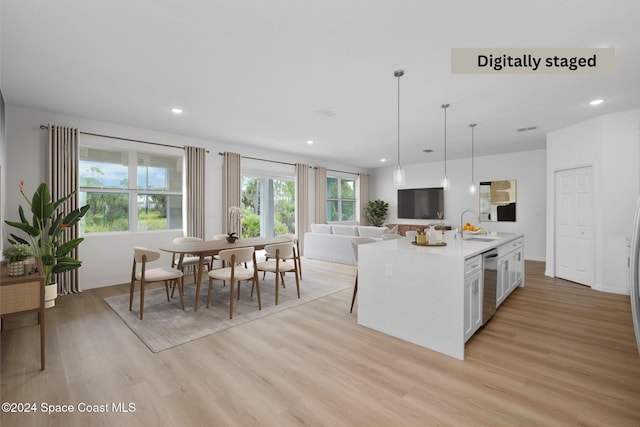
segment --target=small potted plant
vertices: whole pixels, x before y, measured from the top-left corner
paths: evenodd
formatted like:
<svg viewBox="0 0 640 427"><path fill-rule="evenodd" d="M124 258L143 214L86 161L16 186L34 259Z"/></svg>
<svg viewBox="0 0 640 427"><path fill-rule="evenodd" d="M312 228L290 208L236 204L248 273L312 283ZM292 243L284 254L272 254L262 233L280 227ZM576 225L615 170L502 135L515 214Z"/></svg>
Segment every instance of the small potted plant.
<svg viewBox="0 0 640 427"><path fill-rule="evenodd" d="M365 212L369 220L373 226L380 227L382 226L387 215L389 204L379 199L368 202L365 208Z"/></svg>
<svg viewBox="0 0 640 427"><path fill-rule="evenodd" d="M226 239L229 243L234 243L238 238L237 234L234 232L230 232L232 233L228 233Z"/></svg>
<svg viewBox="0 0 640 427"><path fill-rule="evenodd" d="M24 261L29 257L33 256L33 252L29 244L17 243L6 247L3 251L3 255L8 261L8 272L9 276L17 276L25 274L24 267Z"/></svg>

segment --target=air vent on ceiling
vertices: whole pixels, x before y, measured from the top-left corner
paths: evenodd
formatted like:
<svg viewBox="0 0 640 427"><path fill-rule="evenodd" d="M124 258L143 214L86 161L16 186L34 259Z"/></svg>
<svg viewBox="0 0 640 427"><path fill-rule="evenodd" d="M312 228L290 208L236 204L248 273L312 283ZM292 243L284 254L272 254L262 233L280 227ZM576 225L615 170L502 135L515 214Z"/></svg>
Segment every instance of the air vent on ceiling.
<svg viewBox="0 0 640 427"><path fill-rule="evenodd" d="M327 117L333 117L337 115L337 113L329 108L325 107L316 112Z"/></svg>
<svg viewBox="0 0 640 427"><path fill-rule="evenodd" d="M532 126L528 127L525 127L517 129L518 132L522 132L531 131L537 129L537 126Z"/></svg>
<svg viewBox="0 0 640 427"><path fill-rule="evenodd" d="M425 150L421 150L425 153L431 153L435 151L432 149L423 149Z"/></svg>

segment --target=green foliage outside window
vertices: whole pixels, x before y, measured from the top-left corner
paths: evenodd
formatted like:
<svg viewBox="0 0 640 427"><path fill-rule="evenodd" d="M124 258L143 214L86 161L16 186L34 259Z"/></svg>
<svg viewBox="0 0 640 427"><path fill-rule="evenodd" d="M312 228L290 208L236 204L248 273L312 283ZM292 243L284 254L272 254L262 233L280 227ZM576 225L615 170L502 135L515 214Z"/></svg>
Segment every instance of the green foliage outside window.
<svg viewBox="0 0 640 427"><path fill-rule="evenodd" d="M290 180L244 176L241 195L243 213L241 221L242 227L242 237L254 237L266 235L266 231L261 229L261 217L265 215L264 223L270 224L275 235L295 232L295 182ZM272 191L273 203L273 212L267 212L268 208L261 206L261 191L267 191L266 197Z"/></svg>
<svg viewBox="0 0 640 427"><path fill-rule="evenodd" d="M327 221L356 221L356 215L355 180L329 177L327 179L327 200L326 204L327 214Z"/></svg>

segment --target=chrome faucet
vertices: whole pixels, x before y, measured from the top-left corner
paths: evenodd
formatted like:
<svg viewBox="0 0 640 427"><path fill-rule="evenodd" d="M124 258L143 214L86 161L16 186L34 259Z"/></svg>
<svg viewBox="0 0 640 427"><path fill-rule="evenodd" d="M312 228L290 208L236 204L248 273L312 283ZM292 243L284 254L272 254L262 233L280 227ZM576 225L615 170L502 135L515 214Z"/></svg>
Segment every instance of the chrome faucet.
<svg viewBox="0 0 640 427"><path fill-rule="evenodd" d="M474 211L469 209L463 211L460 218L460 222L459 235L461 240L463 237L463 218L465 214L466 213L470 212L474 214L478 220L479 223L480 221L479 215Z"/></svg>

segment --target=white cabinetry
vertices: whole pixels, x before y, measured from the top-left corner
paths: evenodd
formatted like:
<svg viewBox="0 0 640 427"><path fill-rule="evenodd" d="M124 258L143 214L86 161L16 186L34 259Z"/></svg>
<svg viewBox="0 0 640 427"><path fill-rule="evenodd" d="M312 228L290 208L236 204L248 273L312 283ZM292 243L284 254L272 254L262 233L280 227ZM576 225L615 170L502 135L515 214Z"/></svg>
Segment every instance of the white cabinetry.
<svg viewBox="0 0 640 427"><path fill-rule="evenodd" d="M499 306L515 288L523 284L524 272L524 265L523 248L524 240L520 238L498 247L499 254L498 259L498 265L497 269L498 279L496 297L497 306Z"/></svg>
<svg viewBox="0 0 640 427"><path fill-rule="evenodd" d="M465 288L464 311L464 340L465 342L479 329L482 324L483 284L482 255L465 260L465 277L464 284Z"/></svg>

